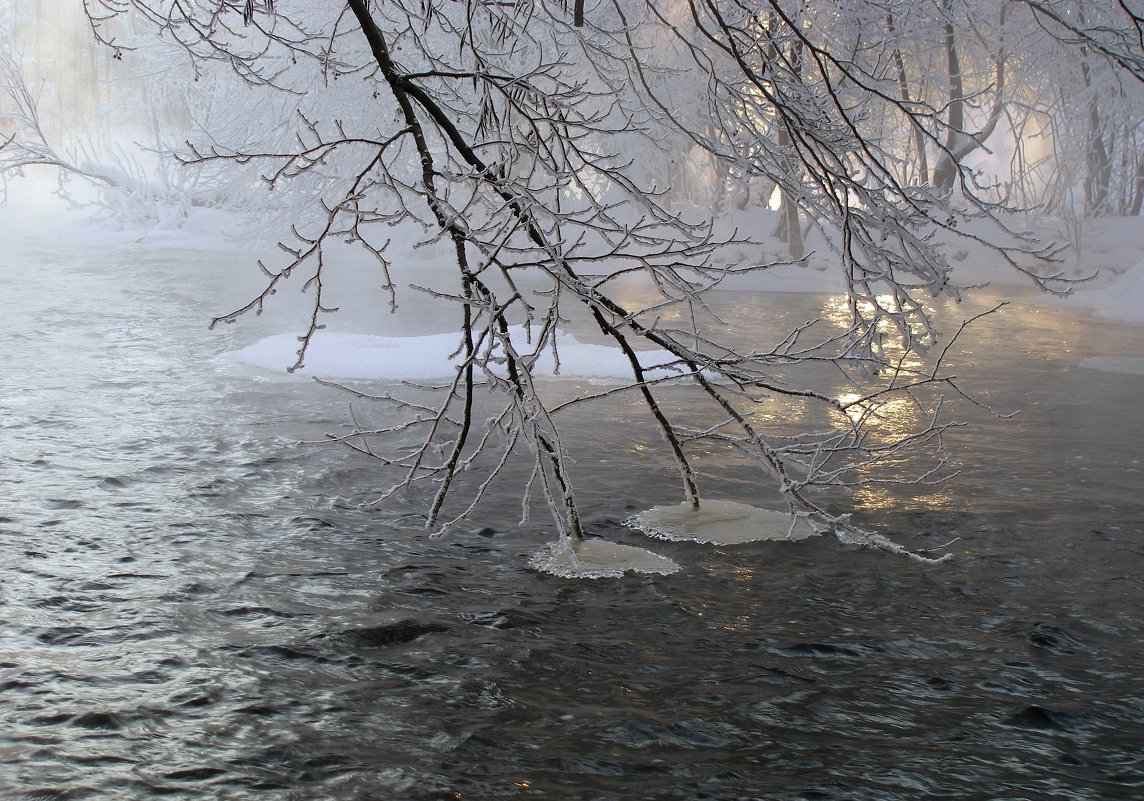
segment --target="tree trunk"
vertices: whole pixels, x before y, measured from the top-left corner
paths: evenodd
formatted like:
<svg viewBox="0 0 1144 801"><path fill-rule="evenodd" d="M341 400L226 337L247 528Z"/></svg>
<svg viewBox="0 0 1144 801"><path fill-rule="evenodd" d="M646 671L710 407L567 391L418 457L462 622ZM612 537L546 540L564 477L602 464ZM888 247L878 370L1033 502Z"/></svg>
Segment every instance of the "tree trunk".
<svg viewBox="0 0 1144 801"><path fill-rule="evenodd" d="M946 17L944 28L944 43L947 60L947 68L949 92L948 121L946 141L934 172L932 183L935 189L943 196L952 192L958 171L958 160L955 154L959 139L964 127L964 87L956 41L956 34L952 18L953 0L944 0L943 7Z"/></svg>
<svg viewBox="0 0 1144 801"><path fill-rule="evenodd" d="M1111 160L1104 139L1104 124L1096 96L1091 96L1089 103L1089 143L1086 153L1086 174L1083 186L1084 194L1084 212L1086 216L1099 216L1109 213L1109 190L1111 179ZM1086 62L1082 66L1082 73L1086 90L1093 92L1091 70Z"/></svg>
<svg viewBox="0 0 1144 801"><path fill-rule="evenodd" d="M965 131L965 105L964 82L955 37L956 30L952 18L953 0L945 0L943 7L948 15L944 30L950 88L947 139L934 172L933 185L941 194L950 194L957 180L961 163L968 155L982 146L997 127L1005 108L1006 55L1003 39L997 53L994 70L994 102L989 114L980 130L972 134ZM1006 10L1002 6L996 29L1002 30L1005 22Z"/></svg>
<svg viewBox="0 0 1144 801"><path fill-rule="evenodd" d="M916 175L923 183L929 174L929 170L924 131L912 118L909 123L912 128ZM909 107L911 101L905 65L900 48L895 44L892 55L895 64L899 86L900 98L903 104ZM887 16L887 27L890 37L894 38L896 33L894 17L890 12Z"/></svg>
<svg viewBox="0 0 1144 801"><path fill-rule="evenodd" d="M1142 205L1144 205L1144 159L1137 155L1137 167L1135 173L1135 177L1133 194L1128 214L1130 216L1140 216Z"/></svg>

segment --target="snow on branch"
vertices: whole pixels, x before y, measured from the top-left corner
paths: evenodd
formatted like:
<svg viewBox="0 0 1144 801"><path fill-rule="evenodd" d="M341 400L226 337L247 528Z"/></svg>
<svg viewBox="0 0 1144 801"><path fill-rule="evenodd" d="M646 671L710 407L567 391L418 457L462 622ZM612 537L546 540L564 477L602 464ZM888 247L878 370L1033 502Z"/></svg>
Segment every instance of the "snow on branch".
<svg viewBox="0 0 1144 801"><path fill-rule="evenodd" d="M913 551L852 523L843 499L857 488L888 482L921 490L955 472L944 441L961 423L949 416L954 401L968 400L946 358L978 314L947 336L935 323L933 298L962 296L950 263L950 242L984 248L1043 289L1064 294L1075 280L1059 268L1060 247L1039 241L1011 222L1017 208L973 166L1014 103L1024 64L1011 58L1013 36L1030 34L1030 19L992 9L987 20L967 19L960 4L849 3L844 15L833 4L642 2L573 7L528 3L470 3L463 13L435 2L310 4L295 8L266 2L173 4L123 0L187 57L195 74L226 64L239 84L296 106L280 130L244 139L203 134L182 155L188 165L256 165L268 191L302 185L312 201L280 243L280 256L259 262L266 279L260 292L213 324L260 313L292 279L308 294L310 314L290 370L298 370L335 309L329 299L333 245L358 247L378 268L392 310L401 284L455 314L457 338L448 379L376 394L345 386L353 404L351 431L328 439L377 462L388 483L372 502L427 488L426 525L441 534L462 523L520 463L523 518L534 497L550 510L561 535L583 537L574 443L562 433L561 415L626 394L636 400L663 440L663 458L677 469L684 504L698 510L706 496L695 454L709 447L745 462L793 517L840 538L929 564L949 557ZM723 217L748 205L773 206L791 264L805 262L809 236L832 258L845 290L834 319L805 321L767 344L725 326L718 292L775 265L756 232L729 231ZM553 401L538 381L537 364L561 364L561 328L573 320L589 326L620 355L630 376L620 384ZM1032 21L1063 31L1131 71L1141 28L1078 26L1052 3L1028 1ZM404 276L389 247L398 235L450 267L445 282ZM799 406L814 426L794 433L757 415L768 400ZM681 191L698 170L707 176L703 203ZM927 454L907 476L899 466L917 453ZM107 14L91 20L111 44Z"/></svg>

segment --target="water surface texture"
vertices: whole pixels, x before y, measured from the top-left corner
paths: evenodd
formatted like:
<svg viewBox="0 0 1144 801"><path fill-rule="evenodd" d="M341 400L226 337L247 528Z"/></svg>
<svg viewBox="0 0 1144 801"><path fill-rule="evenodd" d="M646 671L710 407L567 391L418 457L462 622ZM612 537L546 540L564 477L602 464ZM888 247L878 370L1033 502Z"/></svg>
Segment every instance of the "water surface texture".
<svg viewBox="0 0 1144 801"><path fill-rule="evenodd" d="M542 513L518 529L519 502L510 483L466 529L436 541L421 531L418 500L372 511L359 507L381 486L375 467L342 451L297 444L345 425L345 399L308 381L264 381L222 357L285 326L266 319L208 334L206 321L233 303L234 264L209 254L32 244L0 264L5 339L0 421L0 797L31 799L560 799L571 801L786 799L1130 799L1144 797L1144 429L1139 420L1144 377L1082 368L1084 358L1140 356L1144 332L1018 304L978 327L957 356L964 383L1015 419L982 415L949 442L963 474L917 499L906 492L869 493L853 498L859 519L913 548L953 542L954 562L931 568L825 539L718 547L645 540L619 523L636 511L679 500L670 463L646 452L656 437L626 400L569 425L591 527L618 542L652 547L684 566L676 575L573 582L529 572L526 557L554 536ZM730 300L729 320L755 321L823 314L826 297L742 295ZM712 494L752 503L756 490L743 474L700 458Z"/></svg>

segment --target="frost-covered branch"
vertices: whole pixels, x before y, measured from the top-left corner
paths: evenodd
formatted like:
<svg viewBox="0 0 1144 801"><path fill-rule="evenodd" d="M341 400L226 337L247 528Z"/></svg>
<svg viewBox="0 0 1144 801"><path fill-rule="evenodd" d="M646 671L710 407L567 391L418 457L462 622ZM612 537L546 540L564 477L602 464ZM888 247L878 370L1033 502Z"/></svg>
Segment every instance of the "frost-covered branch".
<svg viewBox="0 0 1144 801"><path fill-rule="evenodd" d="M188 145L186 164L256 166L268 191L301 187L313 200L280 243L281 257L262 260L263 290L215 324L258 313L293 279L310 295L310 316L291 369L298 369L334 310L328 301L332 244L349 242L378 265L392 310L402 283L455 314L458 335L450 380L377 394L354 390L353 430L329 438L375 461L392 480L375 501L427 486L427 524L441 533L464 521L519 460L527 467L521 491L525 516L534 494L549 508L562 534L584 535L574 460L577 444L562 436L561 414L626 392L634 397L662 437L665 459L678 469L684 502L699 509L706 498L695 449L715 446L747 460L795 516L839 537L922 561L937 561L856 526L837 507L841 493L886 479L923 487L949 473L943 438L959 424L947 416L947 398L964 397L944 358L965 327L947 338L933 320L932 297L961 297L946 253L950 240L983 246L1044 289L1066 292L1072 279L1052 266L1060 251L1010 225L1011 208L964 163L1000 125L1014 83L1010 15L961 33L955 24L967 11L952 0L917 8L871 0L846 5L864 23L856 27L833 7L775 0L749 5L700 0L619 2L584 10L534 3L347 2L320 4L92 0L95 31L117 48L113 17L130 6L179 49L197 76L226 65L246 91L298 105L273 131L208 132ZM779 198L781 227L795 262L802 258L803 235L813 230L846 279L839 319L808 321L768 342L739 342L721 332L717 291L770 268L756 238L725 230L716 212L673 202L669 161L684 153L702 155L722 184L759 182ZM536 365L547 356L560 366L560 329L571 320L586 321L622 356L630 375L620 386L552 402L537 382ZM393 236L406 237L452 271L444 281L403 277L387 250ZM817 427L792 435L755 415L760 402L803 404ZM920 449L934 454L911 478L881 470ZM883 424L896 403L908 412L900 429ZM637 281L643 294L631 300L622 288ZM377 423L361 407L381 406Z"/></svg>
<svg viewBox="0 0 1144 801"><path fill-rule="evenodd" d="M117 179L112 175L93 166L82 164L64 152L50 140L40 115L40 98L38 92L28 85L19 57L13 53L0 51L0 128L11 130L0 150L0 176L12 174L29 167L46 166L107 186L117 186Z"/></svg>

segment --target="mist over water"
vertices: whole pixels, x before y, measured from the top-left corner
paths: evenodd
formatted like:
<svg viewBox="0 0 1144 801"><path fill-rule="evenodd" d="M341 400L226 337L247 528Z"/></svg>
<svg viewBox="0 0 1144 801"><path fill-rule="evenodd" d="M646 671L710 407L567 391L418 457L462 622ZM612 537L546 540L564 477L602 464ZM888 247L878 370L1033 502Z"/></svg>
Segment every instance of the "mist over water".
<svg viewBox="0 0 1144 801"><path fill-rule="evenodd" d="M675 472L651 428L623 398L564 424L590 529L614 542L651 548L682 566L675 574L575 583L529 571L528 557L554 536L541 509L523 529L512 475L467 529L431 542L423 530L419 497L371 511L359 507L386 484L374 466L339 450L297 444L346 427L345 398L304 379L281 381L240 367L229 354L290 326L271 315L207 333L208 318L231 308L238 267L231 256L129 247L86 247L24 237L0 265L7 343L0 406L0 688L0 796L16 799L767 799L1136 798L1144 791L1144 645L1144 503L1140 490L1144 431L1137 418L1144 377L1082 368L1084 358L1139 355L1144 331L1018 305L976 327L955 357L963 384L1015 419L963 410L975 425L950 436L963 473L926 493L889 489L848 498L861 522L916 548L950 545L955 561L932 569L821 538L717 547L646 539L621 525L632 513L680 501ZM824 314L826 296L739 293L725 298L727 319L773 338L764 321ZM698 458L710 496L768 506L742 471L713 455ZM954 326L972 307L944 311ZM798 410L774 408L776 425Z"/></svg>

